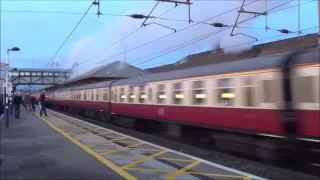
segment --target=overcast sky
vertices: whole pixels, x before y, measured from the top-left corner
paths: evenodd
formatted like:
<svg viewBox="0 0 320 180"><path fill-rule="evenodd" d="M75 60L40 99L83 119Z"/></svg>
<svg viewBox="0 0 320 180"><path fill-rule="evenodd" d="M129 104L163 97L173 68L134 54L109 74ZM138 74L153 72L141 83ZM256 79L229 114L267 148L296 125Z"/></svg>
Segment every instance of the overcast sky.
<svg viewBox="0 0 320 180"><path fill-rule="evenodd" d="M83 72L97 66L117 60L124 60L124 48L128 50L163 36L170 34L170 36L133 50L126 53L126 61L139 67L144 68L172 62L191 54L211 49L220 43L222 48L254 40L241 35L230 37L230 30L224 31L177 50L178 45L221 29L205 24L199 24L185 30L180 30L195 23L188 24L188 9L186 5L180 5L174 8L174 4L168 3L159 3L152 15L157 16L172 8L169 12L160 17L168 19L159 19L153 21L175 29L179 32L173 34L173 30L156 25L145 26L132 35L108 49L107 47L140 27L143 20L134 19L124 16L115 16L113 15L148 14L156 2L151 0L139 1L117 1L101 1L101 13L106 14L99 18L95 15L97 7L93 6L82 22L54 59L54 65L57 61L59 67L70 68L76 61L80 63L79 71ZM80 19L92 2L87 0L69 1L33 1L29 0L21 1L8 1L1 1L1 61L5 61L5 55L6 49L15 46L21 48L20 52L11 53L10 65L15 67L36 68L44 68ZM287 29L293 31L298 31L298 6L279 11L267 15L267 26L274 30L267 31L263 30L266 21L264 16L258 17L240 25L235 33L240 32L258 38L258 44L298 36L294 34L261 41L259 40L281 34L276 29ZM240 6L242 1L238 0L230 1L206 1L194 0L191 6L191 17L194 22L199 22L229 10ZM317 1L301 1L300 28L305 29L318 26L317 13ZM229 25L234 24L238 11L234 11L212 19L207 23L219 22ZM261 1L245 6L245 10L261 12L265 11L265 2ZM289 1L283 0L270 0L267 4L267 10ZM246 48L250 48L252 43L245 46L237 46L228 50L237 51ZM287 4L276 9L275 10L297 5L298 1L294 0ZM240 14L240 21L253 16L250 14ZM318 32L318 28L314 28L304 33L313 33ZM43 13L46 12L77 12L80 14L62 13ZM96 54L104 49L102 53Z"/></svg>

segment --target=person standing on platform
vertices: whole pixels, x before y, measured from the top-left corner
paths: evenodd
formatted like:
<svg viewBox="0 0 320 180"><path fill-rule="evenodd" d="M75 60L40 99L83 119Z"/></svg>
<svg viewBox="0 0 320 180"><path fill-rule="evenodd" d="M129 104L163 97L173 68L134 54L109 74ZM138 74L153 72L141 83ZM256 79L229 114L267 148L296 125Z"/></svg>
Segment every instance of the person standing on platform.
<svg viewBox="0 0 320 180"><path fill-rule="evenodd" d="M35 111L36 97L34 96L31 97L31 102L33 111Z"/></svg>
<svg viewBox="0 0 320 180"><path fill-rule="evenodd" d="M47 115L45 107L45 98L46 100L45 93L45 92L44 89L40 95L39 99L40 109L40 115L41 117L43 112L44 113L46 117Z"/></svg>
<svg viewBox="0 0 320 180"><path fill-rule="evenodd" d="M5 109L5 107L2 101L0 103L0 119L1 121L4 115Z"/></svg>
<svg viewBox="0 0 320 180"><path fill-rule="evenodd" d="M29 93L25 93L27 94L24 96L24 103L26 110L27 112L29 108L29 111L31 111L31 98Z"/></svg>
<svg viewBox="0 0 320 180"><path fill-rule="evenodd" d="M10 115L13 115L13 99L14 95L12 92L11 97L9 100L10 108Z"/></svg>
<svg viewBox="0 0 320 180"><path fill-rule="evenodd" d="M19 93L16 92L13 98L13 104L15 111L15 115L16 119L20 119L20 105L22 101L22 98Z"/></svg>
<svg viewBox="0 0 320 180"><path fill-rule="evenodd" d="M23 107L25 107L24 101L24 97L25 97L24 93L22 93L18 94L22 97L22 101L21 102Z"/></svg>

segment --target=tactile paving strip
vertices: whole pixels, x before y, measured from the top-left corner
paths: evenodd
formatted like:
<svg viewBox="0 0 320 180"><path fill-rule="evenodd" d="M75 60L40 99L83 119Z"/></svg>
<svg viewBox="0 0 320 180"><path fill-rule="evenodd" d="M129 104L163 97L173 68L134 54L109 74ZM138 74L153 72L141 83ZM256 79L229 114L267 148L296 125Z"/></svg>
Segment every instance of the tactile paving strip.
<svg viewBox="0 0 320 180"><path fill-rule="evenodd" d="M122 172L127 172L132 178L137 179L194 179L196 180L201 179L230 180L237 179L241 180L264 179L256 176L225 167L196 158L191 158L187 155L154 145L120 133L93 125L85 122L56 112L50 111L50 115L42 119L47 121L70 136L83 145L98 154L106 160L106 165L111 164L119 170L118 174L122 175ZM127 176L122 176L129 178L128 174Z"/></svg>

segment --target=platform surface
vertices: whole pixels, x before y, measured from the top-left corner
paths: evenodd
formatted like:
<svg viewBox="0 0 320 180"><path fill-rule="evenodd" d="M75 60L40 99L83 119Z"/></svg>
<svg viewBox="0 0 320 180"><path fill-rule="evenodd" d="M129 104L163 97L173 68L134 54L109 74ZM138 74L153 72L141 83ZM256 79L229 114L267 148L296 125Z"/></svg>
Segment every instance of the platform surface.
<svg viewBox="0 0 320 180"><path fill-rule="evenodd" d="M207 180L211 179L218 180L232 180L237 179L242 180L265 179L259 177L229 168L195 157L178 152L107 129L99 127L77 119L58 113L48 110L48 116L40 117L36 114L21 109L21 119L16 119L11 116L10 127L8 128L1 126L1 179L111 179L115 180L122 179L169 179Z"/></svg>
<svg viewBox="0 0 320 180"><path fill-rule="evenodd" d="M237 179L242 180L265 179L260 177L259 177L233 169L211 162L179 152L175 151L147 142L135 138L121 133L93 125L75 118L51 111L49 111L51 116L40 118L44 121L58 132L62 134L68 139L83 149L107 166L115 171L121 176L126 179L177 179L200 180L212 179L219 180L232 180Z"/></svg>
<svg viewBox="0 0 320 180"><path fill-rule="evenodd" d="M1 150L1 166L0 179L81 179L85 180L92 179L110 179L114 180L123 179L123 178L90 155L50 127L46 123L30 112L25 112L25 110L21 108L21 119L15 119L12 115L10 118L10 127L6 128L1 121L1 142L0 146Z"/></svg>

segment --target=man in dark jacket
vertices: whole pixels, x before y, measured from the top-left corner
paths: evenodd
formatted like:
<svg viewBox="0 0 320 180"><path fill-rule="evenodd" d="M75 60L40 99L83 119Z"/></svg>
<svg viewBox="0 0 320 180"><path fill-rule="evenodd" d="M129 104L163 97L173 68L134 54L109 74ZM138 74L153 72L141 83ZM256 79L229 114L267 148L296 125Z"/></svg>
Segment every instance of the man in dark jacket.
<svg viewBox="0 0 320 180"><path fill-rule="evenodd" d="M31 102L33 111L35 111L36 97L34 96L31 97Z"/></svg>
<svg viewBox="0 0 320 180"><path fill-rule="evenodd" d="M47 115L45 107L45 98L46 100L45 93L45 92L44 89L40 95L39 99L40 107L40 115L41 117L43 112L44 113L46 117Z"/></svg>
<svg viewBox="0 0 320 180"><path fill-rule="evenodd" d="M18 119L20 119L20 105L22 101L22 95L21 97L19 93L16 93L13 98L13 104L15 111L15 117Z"/></svg>

